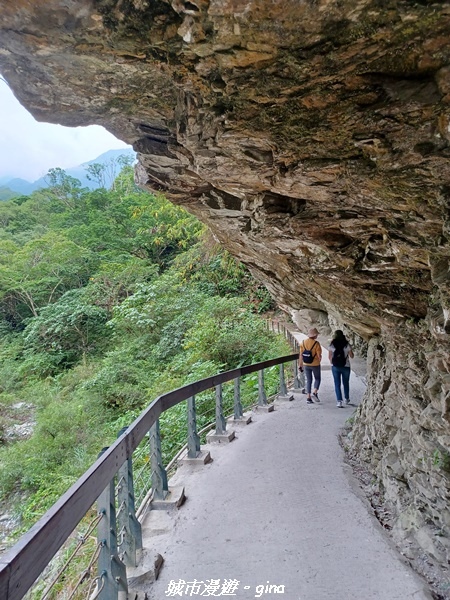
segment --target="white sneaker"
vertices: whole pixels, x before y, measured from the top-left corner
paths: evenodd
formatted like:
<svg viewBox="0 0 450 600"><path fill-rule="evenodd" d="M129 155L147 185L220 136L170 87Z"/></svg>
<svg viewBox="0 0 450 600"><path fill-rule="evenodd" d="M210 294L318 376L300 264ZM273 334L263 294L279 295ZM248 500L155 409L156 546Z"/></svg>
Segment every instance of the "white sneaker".
<svg viewBox="0 0 450 600"><path fill-rule="evenodd" d="M337 402L337 407L339 408L343 408L343 405L342 400L341 402Z"/></svg>
<svg viewBox="0 0 450 600"><path fill-rule="evenodd" d="M351 401L350 399L346 399L345 402L348 406L349 405Z"/></svg>

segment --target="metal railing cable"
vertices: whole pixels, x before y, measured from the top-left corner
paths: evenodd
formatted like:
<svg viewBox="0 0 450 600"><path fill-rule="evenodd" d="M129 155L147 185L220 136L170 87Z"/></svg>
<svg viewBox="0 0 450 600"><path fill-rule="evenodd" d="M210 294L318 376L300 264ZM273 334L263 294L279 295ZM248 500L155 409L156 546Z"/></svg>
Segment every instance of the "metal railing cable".
<svg viewBox="0 0 450 600"><path fill-rule="evenodd" d="M46 600L54 587L61 577L67 570L70 565L78 554L80 550L94 530L99 522L104 516L103 514L98 514L91 522L88 526L88 528L84 534L79 536L79 540L75 548L49 584L47 585L42 594L40 600ZM89 563L90 568L95 561L98 554L98 544ZM74 594L72 593L68 600L72 598Z"/></svg>
<svg viewBox="0 0 450 600"><path fill-rule="evenodd" d="M81 586L91 575L91 568L95 565L99 555L101 547L101 543L97 543L96 549L91 558L88 565L84 570L78 580L72 592L67 600L72 600L77 592ZM88 589L87 598L90 596L93 583L99 578L95 577L91 583Z"/></svg>
<svg viewBox="0 0 450 600"><path fill-rule="evenodd" d="M96 600L99 596L103 590L105 583L104 578L104 574L101 574L101 575L95 578L91 584L87 596L90 600ZM93 584L100 580L101 581L101 585L98 589L95 595L91 596L92 592Z"/></svg>
<svg viewBox="0 0 450 600"><path fill-rule="evenodd" d="M159 417L168 410L185 400L192 401L188 412L195 409L195 397L205 391L216 388L216 434L225 427L222 402L222 384L232 381L239 382L241 377L258 372L258 405L268 404L264 389L264 370L277 365L282 369L284 363L296 362L298 354L290 354L214 375L163 394L154 400L98 459L19 541L0 558L0 599L5 600L21 600L96 501L99 509L105 511L106 519L99 522L97 535L106 542L100 549L98 565L101 583L95 595L102 600L116 599L118 593L126 591L126 565L135 562L136 550L142 542L139 523L136 518L132 460L134 452L145 438L149 437L151 476L151 481L157 495L164 497L167 492L167 476L162 460L159 432ZM127 502L127 510L123 510L117 519L124 521L117 526L113 479L117 476L127 483L123 486L121 502ZM118 556L116 531L126 531L123 554L124 562ZM199 439L196 431L187 435L191 442L189 451L195 453L195 439ZM195 421L189 416L188 429L195 425Z"/></svg>

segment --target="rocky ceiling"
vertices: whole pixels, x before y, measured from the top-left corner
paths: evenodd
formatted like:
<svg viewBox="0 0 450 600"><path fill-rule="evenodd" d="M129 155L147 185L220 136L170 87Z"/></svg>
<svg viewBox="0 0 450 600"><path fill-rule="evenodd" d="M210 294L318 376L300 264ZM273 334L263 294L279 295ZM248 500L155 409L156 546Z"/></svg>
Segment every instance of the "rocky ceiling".
<svg viewBox="0 0 450 600"><path fill-rule="evenodd" d="M244 262L292 315L305 308L316 323L342 326L368 349L368 391L357 420L353 444L382 481L385 495L400 516L397 521L410 537L423 540L437 523L448 529L449 460L450 380L449 350L450 330L450 3L402 0L3 0L0 9L0 70L21 102L39 119L70 126L100 123L139 152L137 175L140 185L163 192L207 223L223 245ZM431 532L427 550L442 564L449 558L448 536L437 541ZM411 497L417 505L407 527L403 519Z"/></svg>

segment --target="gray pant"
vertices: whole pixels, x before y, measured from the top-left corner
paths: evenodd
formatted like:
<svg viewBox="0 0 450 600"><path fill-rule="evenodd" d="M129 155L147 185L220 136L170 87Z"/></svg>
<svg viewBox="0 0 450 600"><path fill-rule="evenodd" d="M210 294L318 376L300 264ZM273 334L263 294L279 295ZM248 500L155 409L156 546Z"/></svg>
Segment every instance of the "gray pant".
<svg viewBox="0 0 450 600"><path fill-rule="evenodd" d="M306 391L307 395L311 394L312 385L313 377L314 377L314 389L318 390L320 386L321 380L321 365L315 366L308 366L304 365L304 369L306 380Z"/></svg>

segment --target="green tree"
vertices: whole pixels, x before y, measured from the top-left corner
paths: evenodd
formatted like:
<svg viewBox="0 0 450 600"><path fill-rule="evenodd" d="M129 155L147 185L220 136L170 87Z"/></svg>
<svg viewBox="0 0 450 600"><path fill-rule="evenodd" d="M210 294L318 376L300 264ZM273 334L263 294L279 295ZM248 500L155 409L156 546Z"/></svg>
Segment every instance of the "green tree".
<svg viewBox="0 0 450 600"><path fill-rule="evenodd" d="M100 189L80 196L76 206L65 212L59 225L67 229L67 236L77 243L93 250L111 256L126 255L157 265L162 269L166 269L175 256L197 241L204 228L199 222L182 208L173 205L161 195L148 194L137 188L131 167L126 167L115 181L113 189L108 192Z"/></svg>
<svg viewBox="0 0 450 600"><path fill-rule="evenodd" d="M95 163L91 164L86 168L88 180L96 182L99 188L110 189L115 185L117 170L123 171L127 167L131 167L134 159L130 156L124 154L103 163Z"/></svg>
<svg viewBox="0 0 450 600"><path fill-rule="evenodd" d="M45 180L48 185L48 190L44 190L44 192L50 200L57 200L68 209L73 208L84 191L81 187L81 182L77 179L70 176L61 168L53 168L48 171Z"/></svg>
<svg viewBox="0 0 450 600"><path fill-rule="evenodd" d="M45 352L53 359L55 364L67 366L76 362L81 358L85 361L88 353L94 353L99 346L104 347L108 333L104 326L108 316L107 310L92 303L88 288L70 290L55 302L41 309L39 316L29 320L23 335L27 349L37 353Z"/></svg>
<svg viewBox="0 0 450 600"><path fill-rule="evenodd" d="M54 301L65 292L72 288L81 287L88 281L90 272L97 260L91 252L75 244L60 234L52 232L44 235L42 238L30 241L22 247L13 252L13 246L9 245L8 250L0 259L2 263L2 269L0 273L0 299L4 314L8 313L8 306L15 305L18 315L24 315L28 311L32 316L37 316L40 308Z"/></svg>

